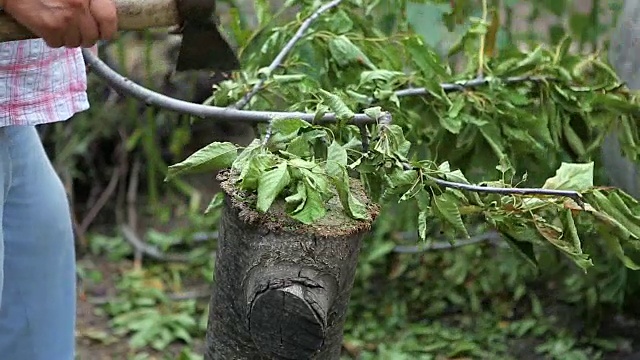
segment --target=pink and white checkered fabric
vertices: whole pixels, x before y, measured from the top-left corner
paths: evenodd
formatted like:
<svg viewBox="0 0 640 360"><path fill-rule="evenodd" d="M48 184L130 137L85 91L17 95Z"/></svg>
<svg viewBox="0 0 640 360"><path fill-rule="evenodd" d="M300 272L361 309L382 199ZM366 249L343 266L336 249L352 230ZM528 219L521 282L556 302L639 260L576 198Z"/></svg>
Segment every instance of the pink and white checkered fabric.
<svg viewBox="0 0 640 360"><path fill-rule="evenodd" d="M51 48L41 39L28 40L0 43L0 126L19 125L34 125L67 120L74 114L88 109L86 69L80 49Z"/></svg>

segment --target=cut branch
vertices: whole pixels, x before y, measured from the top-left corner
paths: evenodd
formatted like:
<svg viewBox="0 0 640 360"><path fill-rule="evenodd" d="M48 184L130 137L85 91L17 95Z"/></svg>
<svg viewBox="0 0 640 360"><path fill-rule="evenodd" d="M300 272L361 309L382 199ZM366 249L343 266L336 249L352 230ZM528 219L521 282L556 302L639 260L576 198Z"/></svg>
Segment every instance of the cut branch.
<svg viewBox="0 0 640 360"><path fill-rule="evenodd" d="M163 109L201 118L209 118L213 120L241 122L254 124L259 123L268 123L276 118L297 118L311 123L328 124L339 122L335 113L328 113L316 119L316 115L312 113L271 111L254 111L197 104L172 98L141 86L117 73L87 49L83 49L84 58L92 71L112 88L122 95L128 95L150 106L155 106ZM500 79L492 78L486 78L457 83L445 83L440 86L447 92L459 91L487 84L492 81L500 81ZM396 91L397 96L412 96L426 95L430 93L424 88L413 88ZM355 125L366 124L374 124L376 121L365 114L356 114L350 122ZM502 80L509 83L545 81L543 77L513 77Z"/></svg>
<svg viewBox="0 0 640 360"><path fill-rule="evenodd" d="M343 0L335 0L322 6L306 19L295 34L282 49L269 66L265 75L254 85L253 89L233 106L237 109L243 109L262 88L268 78L282 63L288 54L293 48L297 42L303 38L304 34L310 27L315 20L320 17L321 14L335 7L340 4Z"/></svg>
<svg viewBox="0 0 640 360"><path fill-rule="evenodd" d="M83 54L87 62L95 73L114 89L144 102L148 105L155 106L169 110L202 118L250 123L269 123L276 118L297 118L311 123L330 124L339 122L335 113L328 113L316 119L316 115L311 113L295 112L263 111L255 111L196 104L189 102L175 99L148 89L124 77L111 69L94 54L83 48ZM434 178L434 182L440 186L483 193L557 196L571 198L582 206L584 203L579 192L571 191L521 188L498 188L457 183ZM483 85L499 79L478 78L463 83L451 84L440 84L447 91L459 91L471 87ZM376 123L376 120L365 114L355 114L350 123L360 125ZM427 90L423 88L400 90L398 96L421 95L428 94ZM529 77L513 77L502 80L508 82L545 81L545 78ZM405 163L405 167L411 165Z"/></svg>
<svg viewBox="0 0 640 360"><path fill-rule="evenodd" d="M429 179L438 185L447 188L451 188L479 193L492 193L506 195L537 195L544 196L567 197L575 201L579 206L584 207L584 202L580 193L575 191L535 188L499 188L486 186L457 183L432 177Z"/></svg>
<svg viewBox="0 0 640 360"><path fill-rule="evenodd" d="M500 78L490 77L475 78L470 80L462 81L454 83L444 83L440 84L441 88L447 93L455 92L459 92L487 85L494 81L498 81L509 84L528 82L536 83L539 82L549 81L553 80L552 78L540 76L514 76L501 79ZM424 96L429 95L428 89L422 87L420 88L410 88L396 91L395 95L399 97L416 96Z"/></svg>
<svg viewBox="0 0 640 360"><path fill-rule="evenodd" d="M92 71L102 79L111 87L118 92L132 97L150 106L154 106L168 110L201 118L209 118L220 121L228 121L248 123L267 123L276 118L297 118L311 123L326 124L337 123L338 119L334 113L326 114L315 121L315 114L299 112L259 111L252 111L197 104L176 99L156 92L139 85L114 71L87 49L83 49L83 54ZM357 124L375 123L375 120L364 114L356 114L350 123Z"/></svg>

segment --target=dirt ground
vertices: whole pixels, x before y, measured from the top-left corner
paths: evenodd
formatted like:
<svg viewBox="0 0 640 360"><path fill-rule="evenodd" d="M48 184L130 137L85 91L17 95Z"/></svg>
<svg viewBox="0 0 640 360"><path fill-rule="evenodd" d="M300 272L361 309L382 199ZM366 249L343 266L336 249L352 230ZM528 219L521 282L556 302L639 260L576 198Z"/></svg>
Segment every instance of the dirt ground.
<svg viewBox="0 0 640 360"><path fill-rule="evenodd" d="M100 312L100 304L115 296L114 275L119 273L123 267L132 268L132 262L121 261L113 263L101 258L87 256L79 261L80 266L89 265L92 269L100 271L104 278L99 285L89 285L80 283L78 292L76 337L77 341L77 360L92 360L131 359L135 353L127 343L127 337L122 338L115 335L109 327L109 318ZM143 359L150 360L159 360L174 359L181 350L182 345L176 343L166 351L161 353L144 349L150 356ZM204 339L196 339L192 349L199 354L203 351ZM208 299L200 300L206 304Z"/></svg>
<svg viewBox="0 0 640 360"><path fill-rule="evenodd" d="M79 288L76 335L77 339L77 356L78 360L102 360L122 358L126 358L129 348L126 343L118 342L117 338L111 334L106 316L96 314L97 306L90 301L92 296L101 297L113 296L115 292L113 277L108 275L117 273L118 269L116 265L105 262L100 265L100 259L82 259L79 264L89 261L100 269L102 273L107 275L101 285L92 289L83 288L83 284L80 284Z"/></svg>

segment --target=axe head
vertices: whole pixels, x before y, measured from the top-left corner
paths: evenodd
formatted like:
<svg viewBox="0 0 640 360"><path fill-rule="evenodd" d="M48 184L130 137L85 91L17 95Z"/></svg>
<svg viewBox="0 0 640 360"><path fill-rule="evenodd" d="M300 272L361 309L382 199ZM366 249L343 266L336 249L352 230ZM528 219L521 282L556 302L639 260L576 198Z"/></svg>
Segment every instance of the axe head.
<svg viewBox="0 0 640 360"><path fill-rule="evenodd" d="M217 72L228 72L240 69L240 63L234 51L218 29L215 12L215 0L176 0L178 11L183 21L180 31L182 38L176 67L176 71L197 70L207 70Z"/></svg>

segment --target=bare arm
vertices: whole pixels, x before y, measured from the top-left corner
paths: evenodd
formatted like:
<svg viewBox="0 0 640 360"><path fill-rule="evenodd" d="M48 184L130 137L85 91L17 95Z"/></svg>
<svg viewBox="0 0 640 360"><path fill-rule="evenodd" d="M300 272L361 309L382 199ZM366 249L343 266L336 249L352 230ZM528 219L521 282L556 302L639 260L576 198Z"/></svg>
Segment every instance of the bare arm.
<svg viewBox="0 0 640 360"><path fill-rule="evenodd" d="M117 17L116 10L113 0L0 0L0 4L7 13L44 40L50 47L91 47L99 40L109 40L117 30Z"/></svg>

